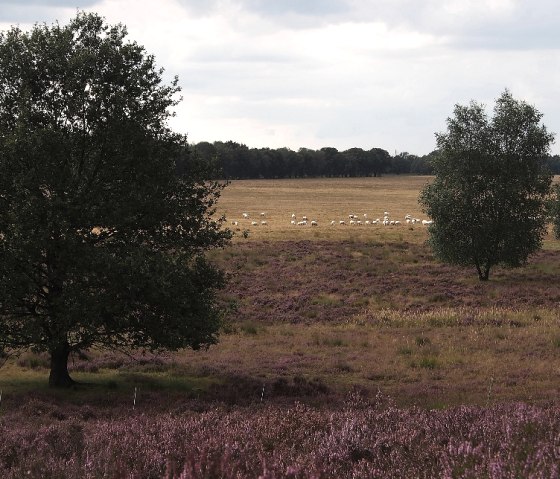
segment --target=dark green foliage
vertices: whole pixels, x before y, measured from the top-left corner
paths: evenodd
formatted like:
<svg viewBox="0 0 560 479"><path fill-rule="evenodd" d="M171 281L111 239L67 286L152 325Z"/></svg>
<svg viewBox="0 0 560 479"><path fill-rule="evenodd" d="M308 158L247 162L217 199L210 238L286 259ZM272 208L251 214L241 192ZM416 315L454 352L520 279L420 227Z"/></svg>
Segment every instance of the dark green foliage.
<svg viewBox="0 0 560 479"><path fill-rule="evenodd" d="M553 227L554 234L557 239L560 239L560 185L555 185L553 188L553 193L550 198L547 205L548 209L548 216L552 223Z"/></svg>
<svg viewBox="0 0 560 479"><path fill-rule="evenodd" d="M222 273L203 259L205 250L226 244L231 234L212 218L223 184L207 180L211 171L188 152L186 137L174 133L166 126L179 89L176 77L170 85L162 85L162 71L140 45L125 41L127 32L123 26L108 27L98 15L80 13L66 26L37 25L28 33L15 28L0 34L0 237L0 350L32 347L36 351L48 351L51 356L51 385L58 386L72 384L65 365L70 352L96 345L157 349L198 348L216 342L220 313L215 305L215 289L223 284Z"/></svg>
<svg viewBox="0 0 560 479"><path fill-rule="evenodd" d="M553 137L539 122L543 115L527 103L513 99L507 90L497 99L492 119L488 118L482 105L473 102L468 106L456 105L453 117L448 119L448 132L436 135L439 153L431 160L436 179L421 192L420 201L425 211L435 222L430 228L430 243L436 256L449 263L476 266L480 280L487 280L492 266L500 264L515 267L525 263L529 255L539 249L546 230L545 200L550 190L551 174L544 161Z"/></svg>
<svg viewBox="0 0 560 479"><path fill-rule="evenodd" d="M547 158L547 164L549 168L554 175L560 175L560 155L552 155L554 156L549 155Z"/></svg>
<svg viewBox="0 0 560 479"><path fill-rule="evenodd" d="M232 179L269 178L352 177L380 176L386 173L410 173L425 174L429 171L422 167L425 161L425 157L420 158L412 155L400 167L395 167L388 152L382 149L374 148L368 151L360 148L353 148L340 152L336 148L326 147L319 150L300 148L297 152L286 148L273 149L267 148L249 148L245 145L231 141L225 142L216 141L212 144L205 142L201 142L195 145L196 151L205 162L218 165L221 176Z"/></svg>

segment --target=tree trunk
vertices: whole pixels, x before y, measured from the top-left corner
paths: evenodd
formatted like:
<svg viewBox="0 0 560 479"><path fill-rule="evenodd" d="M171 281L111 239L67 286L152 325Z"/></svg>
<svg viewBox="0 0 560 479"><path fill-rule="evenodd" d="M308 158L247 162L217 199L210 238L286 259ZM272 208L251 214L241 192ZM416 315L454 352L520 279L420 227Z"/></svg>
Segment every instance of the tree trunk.
<svg viewBox="0 0 560 479"><path fill-rule="evenodd" d="M65 341L50 351L51 359L51 366L49 378L49 387L58 388L68 388L75 384L75 382L70 376L68 372L68 360L70 352L69 342Z"/></svg>
<svg viewBox="0 0 560 479"><path fill-rule="evenodd" d="M489 277L489 274L491 266L489 263L485 264L482 268L481 265L477 262L479 261L475 261L475 265L478 273L479 279L481 281L488 281Z"/></svg>
<svg viewBox="0 0 560 479"><path fill-rule="evenodd" d="M479 280L482 281L488 281L489 277L490 267L490 265L486 265L480 270L479 271Z"/></svg>

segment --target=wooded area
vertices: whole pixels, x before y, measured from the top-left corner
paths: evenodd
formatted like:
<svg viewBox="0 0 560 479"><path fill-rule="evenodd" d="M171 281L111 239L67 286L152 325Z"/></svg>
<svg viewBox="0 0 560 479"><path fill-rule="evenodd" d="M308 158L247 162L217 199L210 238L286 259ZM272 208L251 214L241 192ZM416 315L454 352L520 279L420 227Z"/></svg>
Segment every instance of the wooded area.
<svg viewBox="0 0 560 479"><path fill-rule="evenodd" d="M204 141L191 145L198 156L205 162L214 162L221 176L228 179L256 179L330 177L376 177L386 174L432 175L433 171L430 161L437 153L437 149L426 155L420 156L405 152L397 153L393 156L386 150L379 148L367 150L356 148L340 151L332 147L325 147L318 150L302 148L296 151L286 148L250 148L244 144L231 141L216 141L212 143ZM547 162L553 174L560 174L560 155L548 156Z"/></svg>

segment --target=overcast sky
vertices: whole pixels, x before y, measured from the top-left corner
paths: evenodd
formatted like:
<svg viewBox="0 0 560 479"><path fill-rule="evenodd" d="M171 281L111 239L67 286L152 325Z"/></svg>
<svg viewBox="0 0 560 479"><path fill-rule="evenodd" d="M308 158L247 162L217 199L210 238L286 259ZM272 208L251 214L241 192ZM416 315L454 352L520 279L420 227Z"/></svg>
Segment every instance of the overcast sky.
<svg viewBox="0 0 560 479"><path fill-rule="evenodd" d="M15 24L27 30L35 23L67 23L79 9L102 14L109 24L126 24L130 39L142 44L165 70L167 80L178 74L184 98L171 125L174 129L187 134L191 142L232 140L254 147L319 148L332 145L340 150L356 147L425 154L435 149L435 132L443 131L456 103L466 104L472 99L492 107L495 99L508 87L515 98L527 101L544 114L543 121L550 131L560 132L560 1L554 0L47 0L0 1L0 29L4 30ZM551 152L559 153L560 137Z"/></svg>

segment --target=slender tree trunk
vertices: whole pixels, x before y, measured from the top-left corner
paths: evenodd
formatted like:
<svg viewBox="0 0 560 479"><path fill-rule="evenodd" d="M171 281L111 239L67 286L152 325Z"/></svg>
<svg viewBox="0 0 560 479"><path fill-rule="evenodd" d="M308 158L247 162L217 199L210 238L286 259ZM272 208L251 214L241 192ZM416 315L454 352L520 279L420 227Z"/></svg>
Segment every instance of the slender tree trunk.
<svg viewBox="0 0 560 479"><path fill-rule="evenodd" d="M55 348L50 351L51 359L51 366L49 378L49 387L58 388L68 388L75 384L75 382L70 376L68 372L68 360L70 352L70 348L68 342L64 341Z"/></svg>
<svg viewBox="0 0 560 479"><path fill-rule="evenodd" d="M491 266L488 262L483 266L481 266L479 262L475 259L475 264L478 274L480 282L481 281L488 281L489 277L489 274Z"/></svg>
<svg viewBox="0 0 560 479"><path fill-rule="evenodd" d="M488 281L489 277L490 267L492 267L488 264L486 264L483 268L479 270L479 280L482 281Z"/></svg>
<svg viewBox="0 0 560 479"><path fill-rule="evenodd" d="M475 263L475 264L479 278L480 281L484 280L483 279L483 273L481 268L477 260Z"/></svg>

